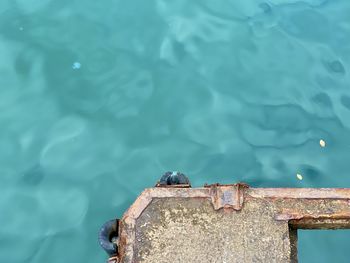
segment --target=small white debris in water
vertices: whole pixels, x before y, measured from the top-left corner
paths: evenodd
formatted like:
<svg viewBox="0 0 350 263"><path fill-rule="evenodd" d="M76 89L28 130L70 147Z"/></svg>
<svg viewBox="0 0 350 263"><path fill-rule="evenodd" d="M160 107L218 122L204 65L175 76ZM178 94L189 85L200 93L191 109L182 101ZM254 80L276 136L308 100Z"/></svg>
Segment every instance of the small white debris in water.
<svg viewBox="0 0 350 263"><path fill-rule="evenodd" d="M80 69L81 67L81 63L77 62L74 62L72 66L73 69Z"/></svg>
<svg viewBox="0 0 350 263"><path fill-rule="evenodd" d="M296 176L299 180L303 180L303 176L301 174L297 174Z"/></svg>
<svg viewBox="0 0 350 263"><path fill-rule="evenodd" d="M23 27L19 27L19 30L22 31L23 31Z"/></svg>
<svg viewBox="0 0 350 263"><path fill-rule="evenodd" d="M326 146L326 142L325 141L321 139L319 142L319 143L321 147L325 147Z"/></svg>

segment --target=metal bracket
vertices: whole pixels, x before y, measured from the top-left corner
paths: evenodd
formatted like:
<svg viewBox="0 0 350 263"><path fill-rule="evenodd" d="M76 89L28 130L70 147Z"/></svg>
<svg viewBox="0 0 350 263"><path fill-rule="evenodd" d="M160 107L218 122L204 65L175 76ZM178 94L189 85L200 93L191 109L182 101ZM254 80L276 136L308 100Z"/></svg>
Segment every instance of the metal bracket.
<svg viewBox="0 0 350 263"><path fill-rule="evenodd" d="M246 188L250 187L246 184L242 183L239 183L235 184L223 185L217 184L207 185L203 186L206 188L210 188L210 194L212 202L213 205L215 210L218 210L222 208L226 209L229 208L233 209L237 211L241 210L244 202L244 191L242 191L242 188Z"/></svg>

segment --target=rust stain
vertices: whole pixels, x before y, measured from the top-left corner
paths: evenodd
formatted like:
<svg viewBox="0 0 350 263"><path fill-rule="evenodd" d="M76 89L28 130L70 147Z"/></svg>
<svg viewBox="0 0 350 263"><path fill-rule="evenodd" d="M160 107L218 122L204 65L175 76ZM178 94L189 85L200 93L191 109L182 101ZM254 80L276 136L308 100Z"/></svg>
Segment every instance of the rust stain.
<svg viewBox="0 0 350 263"><path fill-rule="evenodd" d="M119 261L119 257L117 256L112 256L114 257L111 257L108 259L108 263L118 263Z"/></svg>
<svg viewBox="0 0 350 263"><path fill-rule="evenodd" d="M303 199L350 199L350 188L250 188L247 192L248 195L255 198L282 198Z"/></svg>
<svg viewBox="0 0 350 263"><path fill-rule="evenodd" d="M205 183L204 188L210 188L214 186L216 187L229 186L237 186L241 188L247 188L251 187L247 184L243 182L238 182L240 183L230 184L222 184L218 183L210 184L206 184Z"/></svg>
<svg viewBox="0 0 350 263"><path fill-rule="evenodd" d="M297 213L285 213L277 214L275 217L276 220L281 221L295 220L306 219L349 219L350 221L350 212L331 213L329 214L322 213L318 214L304 214L301 212Z"/></svg>
<svg viewBox="0 0 350 263"><path fill-rule="evenodd" d="M244 199L244 192L241 188L247 188L248 186L249 185L237 183L239 184L224 185L216 184L209 185L205 185L205 188L209 188L210 190L210 196L215 210L220 210L218 209L224 208L226 209L231 208L237 211L241 210L243 205Z"/></svg>
<svg viewBox="0 0 350 263"><path fill-rule="evenodd" d="M119 234L118 251L118 260L121 259L123 259L126 252L127 245L127 241L129 237L130 233L130 231L128 231L125 225L124 221L120 221L119 228Z"/></svg>

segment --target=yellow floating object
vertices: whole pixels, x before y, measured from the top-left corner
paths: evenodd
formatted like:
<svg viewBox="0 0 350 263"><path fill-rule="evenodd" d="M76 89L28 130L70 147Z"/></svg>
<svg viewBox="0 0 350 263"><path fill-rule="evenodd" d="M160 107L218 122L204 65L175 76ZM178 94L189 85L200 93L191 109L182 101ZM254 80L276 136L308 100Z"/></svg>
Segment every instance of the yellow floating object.
<svg viewBox="0 0 350 263"><path fill-rule="evenodd" d="M325 141L321 139L319 142L319 143L321 147L325 147L326 146L326 142Z"/></svg>
<svg viewBox="0 0 350 263"><path fill-rule="evenodd" d="M299 180L303 180L303 176L300 174L298 174L296 175Z"/></svg>

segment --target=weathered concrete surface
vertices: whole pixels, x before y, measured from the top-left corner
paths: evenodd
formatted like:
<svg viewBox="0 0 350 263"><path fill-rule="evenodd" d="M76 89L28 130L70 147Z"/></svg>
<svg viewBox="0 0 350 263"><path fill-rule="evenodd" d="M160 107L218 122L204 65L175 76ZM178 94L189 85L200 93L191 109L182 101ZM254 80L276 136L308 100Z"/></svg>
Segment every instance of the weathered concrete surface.
<svg viewBox="0 0 350 263"><path fill-rule="evenodd" d="M145 263L177 263L248 262L266 262L270 263L297 262L297 228L349 228L350 216L349 200L350 196L350 189L323 189L318 192L311 189L274 189L251 189L234 186L216 186L208 188L185 189L167 188L157 188L147 189L127 212L121 221L119 250L121 262L126 263L136 262Z"/></svg>
<svg viewBox="0 0 350 263"><path fill-rule="evenodd" d="M171 262L241 262L290 262L291 251L290 246L288 223L274 220L275 209L270 203L263 200L245 203L244 209L238 212L225 210L214 211L211 202L197 199L174 199L158 199L153 201L137 222L136 229L135 258L136 262L156 262L160 263ZM149 218L154 218L151 224Z"/></svg>

